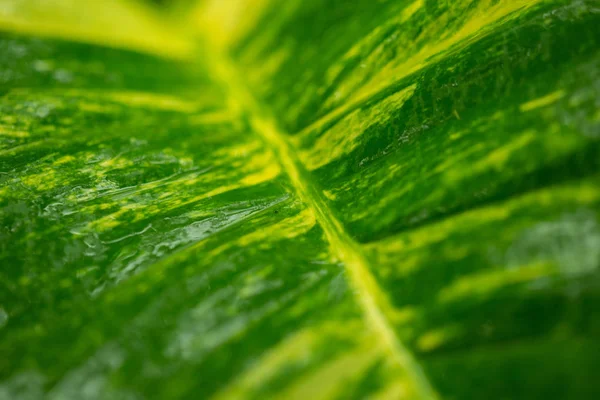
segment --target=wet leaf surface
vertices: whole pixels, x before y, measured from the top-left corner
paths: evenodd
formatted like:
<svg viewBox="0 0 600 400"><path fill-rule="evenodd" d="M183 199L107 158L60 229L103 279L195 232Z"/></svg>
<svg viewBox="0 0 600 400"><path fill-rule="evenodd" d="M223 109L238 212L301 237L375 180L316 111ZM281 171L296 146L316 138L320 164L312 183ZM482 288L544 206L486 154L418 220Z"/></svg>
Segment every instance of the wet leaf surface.
<svg viewBox="0 0 600 400"><path fill-rule="evenodd" d="M408 1L244 1L180 2L160 15L140 5L112 0L91 5L65 0L44 3L0 1L0 357L0 399L271 398L336 399L592 399L600 396L596 373L600 365L600 219L600 113L600 10L596 1L466 0L452 2Z"/></svg>

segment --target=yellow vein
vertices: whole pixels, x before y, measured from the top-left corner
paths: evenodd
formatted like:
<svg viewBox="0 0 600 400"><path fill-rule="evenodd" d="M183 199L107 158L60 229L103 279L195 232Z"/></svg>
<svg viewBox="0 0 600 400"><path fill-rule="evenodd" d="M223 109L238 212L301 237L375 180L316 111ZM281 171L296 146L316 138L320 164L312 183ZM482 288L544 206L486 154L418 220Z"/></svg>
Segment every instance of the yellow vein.
<svg viewBox="0 0 600 400"><path fill-rule="evenodd" d="M359 245L349 236L342 225L329 208L317 187L313 184L286 135L278 126L277 122L255 98L241 79L241 75L230 60L214 49L206 52L213 56L207 63L214 78L227 89L228 102L232 110L248 118L252 127L274 154L291 181L301 200L311 208L324 231L332 249L344 264L366 318L383 341L391 356L403 369L415 385L420 398L431 400L439 398L416 359L397 336L386 315L385 309L391 314L391 307L370 271L369 262L359 249Z"/></svg>

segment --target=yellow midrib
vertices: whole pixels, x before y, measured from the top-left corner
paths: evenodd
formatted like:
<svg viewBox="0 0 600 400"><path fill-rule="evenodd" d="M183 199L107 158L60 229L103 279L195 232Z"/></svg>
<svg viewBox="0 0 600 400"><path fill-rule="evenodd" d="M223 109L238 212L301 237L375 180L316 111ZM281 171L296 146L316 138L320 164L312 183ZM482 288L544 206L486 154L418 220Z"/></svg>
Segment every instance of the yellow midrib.
<svg viewBox="0 0 600 400"><path fill-rule="evenodd" d="M219 51L213 48L206 52L213 56L204 61L214 77L227 89L229 105L233 110L248 117L253 128L275 155L281 166L288 176L298 195L314 213L326 236L332 249L344 264L366 318L385 344L391 356L412 380L421 399L437 399L438 397L415 358L398 338L386 315L390 315L393 309L371 273L369 263L354 240L347 234L343 226L330 209L317 187L313 184L286 135L279 127L276 119L255 98L245 84L233 63ZM22 13L20 9L0 8L0 30L62 38L84 42L136 50L171 58L192 59L194 52L193 40L180 36L163 25L150 10L135 3L108 1L113 7L103 4L104 14L90 13L88 4L84 11L79 3L72 0L61 0L65 4L79 5L65 15L57 14L49 16L37 7L31 9L31 13ZM87 21L78 20L78 15L93 16ZM0 0L0 5L7 4L7 0ZM24 0L21 5L26 4L32 0ZM120 23L114 24L117 16ZM132 19L135 14L141 18ZM134 22L133 27L127 25Z"/></svg>
<svg viewBox="0 0 600 400"><path fill-rule="evenodd" d="M269 112L252 94L242 79L233 62L225 55L213 48L204 51L212 56L205 60L209 71L214 79L227 89L228 102L232 110L248 118L253 129L271 150L290 180L299 197L314 213L327 238L332 249L344 265L367 320L386 345L390 355L411 379L420 398L431 400L439 398L416 359L398 337L386 316L386 309L391 315L392 307L371 273L369 262L362 253L357 242L352 239L330 209L320 191L313 183L284 131L280 129L277 121Z"/></svg>

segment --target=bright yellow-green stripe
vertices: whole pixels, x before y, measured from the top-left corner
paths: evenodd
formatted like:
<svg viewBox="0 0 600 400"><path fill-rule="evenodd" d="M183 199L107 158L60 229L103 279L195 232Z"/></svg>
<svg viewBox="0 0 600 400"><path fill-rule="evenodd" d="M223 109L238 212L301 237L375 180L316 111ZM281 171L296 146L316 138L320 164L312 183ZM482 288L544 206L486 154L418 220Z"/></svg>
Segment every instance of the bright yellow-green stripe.
<svg viewBox="0 0 600 400"><path fill-rule="evenodd" d="M28 0L0 0L0 30L39 36L45 36L132 50L158 55L163 57L181 59L189 58L193 54L194 44L183 35L164 24L152 10L138 2L130 0L54 0L50 1Z"/></svg>
<svg viewBox="0 0 600 400"><path fill-rule="evenodd" d="M359 245L346 233L343 226L328 207L320 191L312 182L300 161L293 146L289 142L286 135L278 126L277 122L253 96L242 80L241 75L230 60L214 47L205 53L215 55L207 63L212 74L228 90L228 101L231 109L247 116L254 130L262 137L266 144L273 152L292 183L298 195L314 212L317 220L323 229L334 253L344 264L366 318L386 346L390 356L402 367L415 385L415 390L421 399L437 399L438 396L415 358L397 336L386 315L392 315L394 311L370 271L369 262L359 249Z"/></svg>

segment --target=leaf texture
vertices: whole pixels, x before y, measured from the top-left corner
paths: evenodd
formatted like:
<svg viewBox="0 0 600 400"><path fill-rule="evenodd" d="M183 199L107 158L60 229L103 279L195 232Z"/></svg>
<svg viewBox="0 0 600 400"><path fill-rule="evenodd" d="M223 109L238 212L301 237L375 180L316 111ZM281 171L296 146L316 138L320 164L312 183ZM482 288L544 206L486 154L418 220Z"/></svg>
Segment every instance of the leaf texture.
<svg viewBox="0 0 600 400"><path fill-rule="evenodd" d="M180 2L161 19L150 9L132 2L25 1L0 3L0 245L0 398L99 399L178 398L281 399L471 399L597 398L600 394L595 372L600 366L599 324L600 264L599 176L600 18L597 2L580 0L340 1L226 1Z"/></svg>

